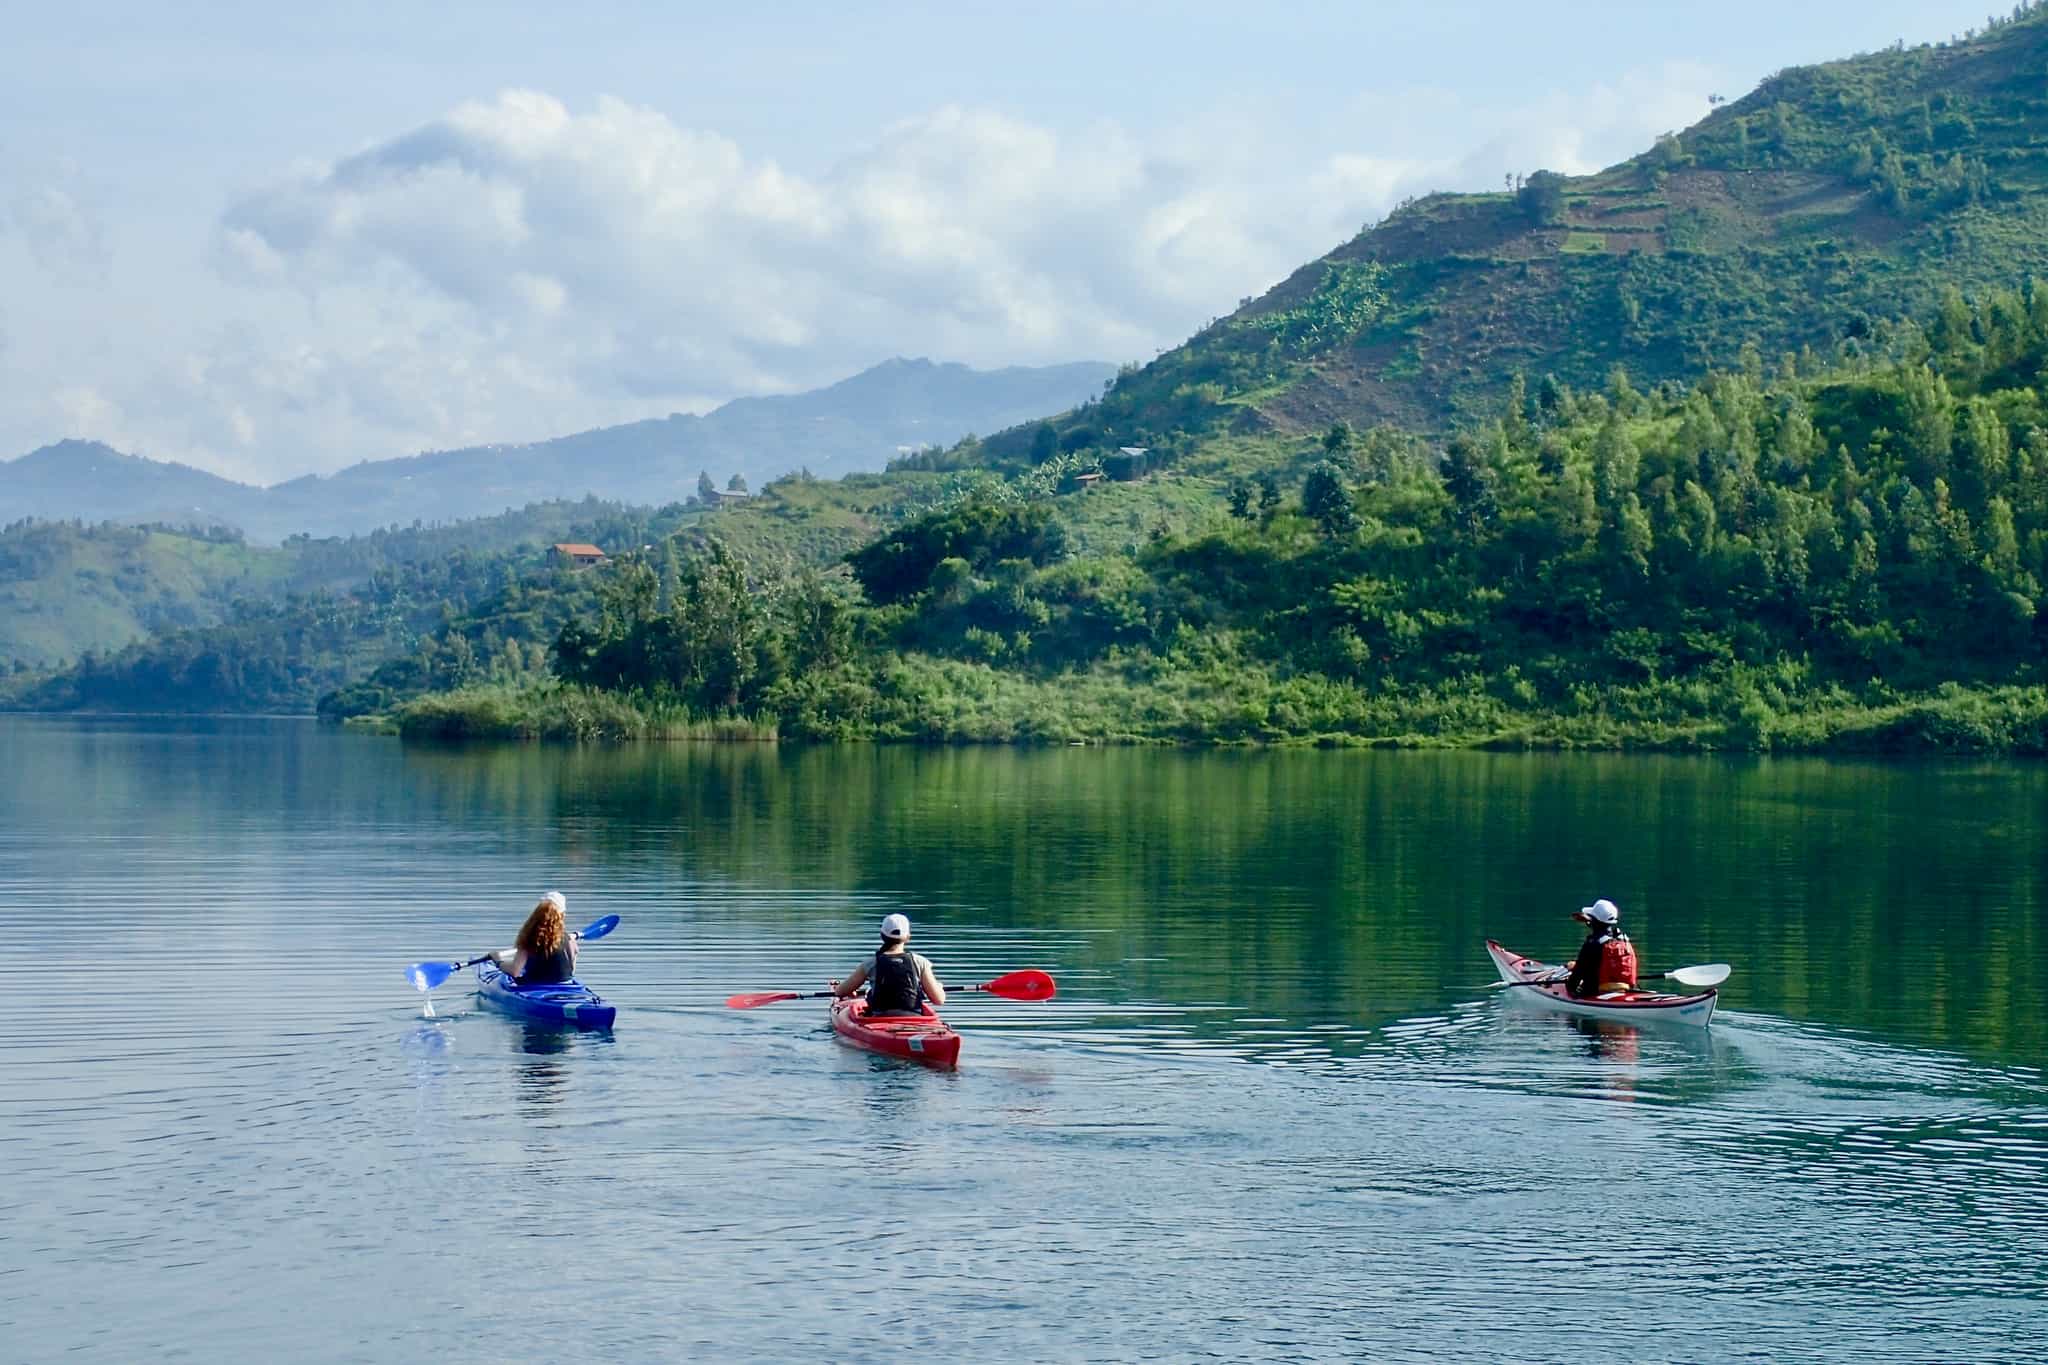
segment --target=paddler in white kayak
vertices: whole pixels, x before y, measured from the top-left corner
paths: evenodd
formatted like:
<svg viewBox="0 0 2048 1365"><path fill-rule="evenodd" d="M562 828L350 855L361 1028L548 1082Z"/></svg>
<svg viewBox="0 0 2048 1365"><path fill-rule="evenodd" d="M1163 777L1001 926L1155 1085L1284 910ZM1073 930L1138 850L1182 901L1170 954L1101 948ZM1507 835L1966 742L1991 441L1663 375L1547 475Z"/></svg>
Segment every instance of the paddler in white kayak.
<svg viewBox="0 0 2048 1365"><path fill-rule="evenodd" d="M1566 992L1574 998L1582 999L1612 992L1636 990L1638 983L1637 955L1632 943L1619 927L1619 911L1613 902L1603 898L1575 912L1572 917L1589 926L1589 933L1565 976Z"/></svg>
<svg viewBox="0 0 2048 1365"><path fill-rule="evenodd" d="M828 983L834 994L843 999L858 992L864 985L868 987L867 1017L922 1014L925 1001L934 1006L943 1006L947 995L927 959L908 950L911 928L907 917L897 912L885 916L880 929L882 944L871 960L856 968L845 980Z"/></svg>
<svg viewBox="0 0 2048 1365"><path fill-rule="evenodd" d="M504 972L522 986L563 983L574 979L578 940L566 928L566 898L559 891L548 891L525 919L517 935L514 948L495 951L490 956Z"/></svg>

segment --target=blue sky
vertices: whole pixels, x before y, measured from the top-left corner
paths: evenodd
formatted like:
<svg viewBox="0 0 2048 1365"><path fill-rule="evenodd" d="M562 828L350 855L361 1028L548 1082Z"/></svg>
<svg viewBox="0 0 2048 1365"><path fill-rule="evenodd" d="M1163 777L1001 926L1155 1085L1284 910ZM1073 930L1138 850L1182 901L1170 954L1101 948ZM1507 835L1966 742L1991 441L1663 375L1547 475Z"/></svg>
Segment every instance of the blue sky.
<svg viewBox="0 0 2048 1365"><path fill-rule="evenodd" d="M1610 165L1781 67L1953 35L1982 20L1983 0L1690 6L1626 4L1164 4L352 5L343 16L269 4L8 6L0 30L0 458L74 434L264 482L424 448L537 437L832 380L896 353L1002 364L1144 359L1343 239L1409 193L1498 186L1504 172Z"/></svg>

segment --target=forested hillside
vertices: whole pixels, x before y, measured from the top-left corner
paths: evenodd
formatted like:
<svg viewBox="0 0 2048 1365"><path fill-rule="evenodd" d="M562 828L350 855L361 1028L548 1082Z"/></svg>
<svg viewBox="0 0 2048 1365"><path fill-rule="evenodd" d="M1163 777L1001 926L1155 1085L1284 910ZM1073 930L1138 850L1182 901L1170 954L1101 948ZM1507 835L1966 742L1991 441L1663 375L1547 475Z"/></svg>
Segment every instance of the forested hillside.
<svg viewBox="0 0 2048 1365"><path fill-rule="evenodd" d="M23 520L0 529L0 673L45 668L91 653L102 655L154 633L216 625L236 613L292 595L347 593L383 571L464 552L487 555L520 548L530 558L577 525L593 523L605 505L589 502L536 504L501 516L442 526L395 527L353 537L292 536L280 547L251 546L236 529Z"/></svg>
<svg viewBox="0 0 2048 1365"><path fill-rule="evenodd" d="M266 574L267 593L197 600L184 609L202 619L117 648L89 647L69 668L0 680L0 703L34 709L248 712L308 712L329 691L365 683L336 714L381 707L429 686L455 685L485 677L519 677L545 667L547 646L565 619L591 601L590 575L556 564L545 548L556 541L584 541L614 552L647 554L673 540L677 553L702 544L713 529L768 574L830 561L943 496L958 479L934 475L869 476L829 483L797 476L772 485L745 503L717 510L677 504L655 510L589 500L536 506L501 518L343 539L291 538L281 549L252 549L225 536L220 542L249 575ZM20 535L86 546L100 556L132 541L194 544L196 538L122 528L30 525ZM29 585L47 598L62 581L45 572ZM363 682L389 660L389 676Z"/></svg>
<svg viewBox="0 0 2048 1365"><path fill-rule="evenodd" d="M2048 287L1947 299L1928 330L1897 333L1884 360L1836 368L1767 367L1752 349L1735 370L1643 391L1618 374L1601 392L1508 387L1501 418L1459 434L1441 457L1424 441L1333 427L1318 441L1279 437L1206 448L1205 459L1242 461L1243 479L1208 477L1214 512L1176 529L1163 522L1127 547L1074 554L1074 526L1104 492L1049 493L1034 473L978 486L849 555L850 582L813 574L764 576L716 548L666 574L649 562L621 564L551 649L559 685L427 697L402 714L413 733L681 732L718 718L782 736L966 739L1289 740L2048 750L2048 614L2041 609L2048 570ZM1185 472L1149 481L1155 491L1193 482ZM1306 469L1284 490L1270 470Z"/></svg>

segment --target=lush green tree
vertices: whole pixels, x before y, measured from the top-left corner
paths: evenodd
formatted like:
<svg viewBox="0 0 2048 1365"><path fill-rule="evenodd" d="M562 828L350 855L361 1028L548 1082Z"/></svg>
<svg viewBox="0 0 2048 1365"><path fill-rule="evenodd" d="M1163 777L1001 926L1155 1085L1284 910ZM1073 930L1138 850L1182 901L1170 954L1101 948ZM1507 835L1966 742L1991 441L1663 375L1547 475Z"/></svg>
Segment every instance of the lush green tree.
<svg viewBox="0 0 2048 1365"><path fill-rule="evenodd" d="M1359 528L1359 520L1350 488L1341 469L1332 461L1317 462L1305 478L1302 491L1303 510L1321 529L1324 535L1332 538L1350 535Z"/></svg>
<svg viewBox="0 0 2048 1365"><path fill-rule="evenodd" d="M1250 481L1240 478L1232 481L1228 491L1228 504L1231 515L1238 520L1251 520L1255 515L1255 510L1253 505L1255 493L1254 487Z"/></svg>
<svg viewBox="0 0 2048 1365"><path fill-rule="evenodd" d="M1035 465L1042 465L1060 452L1059 435L1050 423L1040 422L1034 431L1030 452L1030 460Z"/></svg>
<svg viewBox="0 0 2048 1365"><path fill-rule="evenodd" d="M1038 566L1055 562L1066 553L1065 528L1047 503L1003 504L985 499L972 499L954 508L930 514L899 528L847 557L855 576L871 601L881 604L901 602L925 590L941 560L957 557L976 569L1004 560L1022 560Z"/></svg>
<svg viewBox="0 0 2048 1365"><path fill-rule="evenodd" d="M1516 195L1517 204L1532 222L1546 226L1557 224L1563 220L1566 205L1565 192L1565 177L1552 171L1538 169L1525 180Z"/></svg>

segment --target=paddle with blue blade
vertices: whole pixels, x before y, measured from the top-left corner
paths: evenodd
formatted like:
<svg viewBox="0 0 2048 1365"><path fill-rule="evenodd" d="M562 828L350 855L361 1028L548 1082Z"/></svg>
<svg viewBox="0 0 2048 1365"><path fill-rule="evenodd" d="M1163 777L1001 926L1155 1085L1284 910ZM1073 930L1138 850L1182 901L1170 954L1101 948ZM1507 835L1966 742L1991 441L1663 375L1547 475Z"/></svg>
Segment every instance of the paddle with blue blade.
<svg viewBox="0 0 2048 1365"><path fill-rule="evenodd" d="M455 972L493 960L493 954L486 954L466 961L458 962L416 962L406 969L407 979L420 991L429 992L447 980ZM618 926L621 917L614 914L602 917L571 936L584 941L592 941L606 936Z"/></svg>

